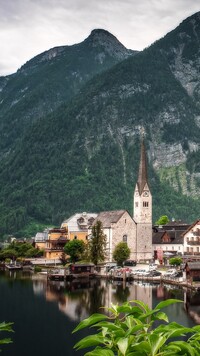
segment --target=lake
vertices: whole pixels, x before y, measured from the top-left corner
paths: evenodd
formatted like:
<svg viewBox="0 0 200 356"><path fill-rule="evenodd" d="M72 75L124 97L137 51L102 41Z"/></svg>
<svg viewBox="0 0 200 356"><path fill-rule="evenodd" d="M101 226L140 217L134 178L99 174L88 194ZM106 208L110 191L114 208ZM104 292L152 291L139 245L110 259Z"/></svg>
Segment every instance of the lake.
<svg viewBox="0 0 200 356"><path fill-rule="evenodd" d="M68 282L47 282L46 278L38 279L34 275L32 280L29 275L21 272L0 272L0 322L14 322L13 328L15 333L1 333L0 338L5 337L12 337L13 343L9 345L1 345L1 356L7 355L12 356L60 356L83 355L85 352L78 352L73 349L74 344L88 334L86 330L72 334L72 331L80 321L95 312L100 312L100 307L105 306L109 306L111 302L120 304L127 300L139 299L143 301L153 308L159 301L170 298L177 298L186 302L175 304L167 308L167 313L170 321L175 321L186 326L191 326L200 323L200 293L195 293L187 292L177 287L171 286L152 285L145 283L131 283L111 282L104 280L89 280L76 281L72 283Z"/></svg>

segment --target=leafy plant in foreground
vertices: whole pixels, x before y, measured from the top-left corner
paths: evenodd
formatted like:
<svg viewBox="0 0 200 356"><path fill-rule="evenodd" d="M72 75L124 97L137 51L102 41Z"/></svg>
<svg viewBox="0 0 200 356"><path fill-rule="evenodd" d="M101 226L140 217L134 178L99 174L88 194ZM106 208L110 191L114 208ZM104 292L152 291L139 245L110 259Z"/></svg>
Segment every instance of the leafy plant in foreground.
<svg viewBox="0 0 200 356"><path fill-rule="evenodd" d="M7 331L7 332L11 332L13 331L12 328L12 324L14 323L7 323L3 322L1 323L0 324L0 332ZM3 338L5 339L0 339L0 345L3 344L7 344L12 342L10 338Z"/></svg>
<svg viewBox="0 0 200 356"><path fill-rule="evenodd" d="M111 305L111 308L105 308L109 311L110 315L106 315L97 313L92 315L88 318L80 322L73 332L80 330L87 327L93 327L97 329L97 333L83 338L73 347L78 350L90 347L93 347L93 350L85 353L85 356L135 356L174 356L178 355L191 356L195 356L200 355L200 326L195 326L191 328L185 327L175 322L169 322L166 314L161 309L168 306L173 303L182 301L173 299L160 302L152 311L146 304L141 301L135 300L119 305ZM177 338L187 336L187 341L180 340ZM155 321L159 321L159 326L155 327Z"/></svg>

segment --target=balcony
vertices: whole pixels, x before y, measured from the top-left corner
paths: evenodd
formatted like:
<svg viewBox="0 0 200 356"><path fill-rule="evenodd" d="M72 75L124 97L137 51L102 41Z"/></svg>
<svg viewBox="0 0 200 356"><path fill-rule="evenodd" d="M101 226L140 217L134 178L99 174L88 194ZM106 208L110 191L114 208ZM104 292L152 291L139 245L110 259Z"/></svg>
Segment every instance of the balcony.
<svg viewBox="0 0 200 356"><path fill-rule="evenodd" d="M196 245L200 245L200 238L199 237L194 240L188 238L187 241L187 245L191 245L192 246Z"/></svg>

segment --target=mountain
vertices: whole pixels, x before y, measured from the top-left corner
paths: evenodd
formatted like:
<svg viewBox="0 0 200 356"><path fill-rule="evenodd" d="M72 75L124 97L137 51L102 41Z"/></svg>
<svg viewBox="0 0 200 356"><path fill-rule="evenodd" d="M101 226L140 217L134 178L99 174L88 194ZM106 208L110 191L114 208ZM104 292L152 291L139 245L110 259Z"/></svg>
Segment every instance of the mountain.
<svg viewBox="0 0 200 356"><path fill-rule="evenodd" d="M105 30L97 29L92 31L89 37L82 43L70 46L55 47L35 57L20 68L15 74L5 77L0 77L0 129L1 133L0 148L1 153L7 153L16 143L32 122L45 115L52 112L64 102L69 101L80 89L81 87L95 75L101 73L136 52L127 49L111 34Z"/></svg>
<svg viewBox="0 0 200 356"><path fill-rule="evenodd" d="M192 92L187 90L189 84L194 82L195 74L191 80L184 74L189 63L193 71L198 70L199 41L198 43L200 16L198 12L183 22L174 30L142 52L131 52L123 47L111 34L102 30L95 30L85 41L78 45L53 49L32 59L10 78L0 78L1 94L0 119L1 124L0 209L0 233L23 234L25 226L38 223L51 224L58 224L65 218L78 211L99 211L113 209L128 209L132 214L132 205L133 189L136 182L139 159L140 135L142 129L145 133L145 139L149 160L149 181L153 196L154 220L163 214L190 222L198 217L199 210L198 189L200 183L199 150L199 122L200 112L197 85ZM68 62L78 76L74 78L71 71L65 71ZM26 86L30 82L27 96L22 90L27 77ZM188 54L180 57L180 50L183 46ZM191 42L194 49L193 55L189 49ZM102 58L106 59L102 68Z"/></svg>

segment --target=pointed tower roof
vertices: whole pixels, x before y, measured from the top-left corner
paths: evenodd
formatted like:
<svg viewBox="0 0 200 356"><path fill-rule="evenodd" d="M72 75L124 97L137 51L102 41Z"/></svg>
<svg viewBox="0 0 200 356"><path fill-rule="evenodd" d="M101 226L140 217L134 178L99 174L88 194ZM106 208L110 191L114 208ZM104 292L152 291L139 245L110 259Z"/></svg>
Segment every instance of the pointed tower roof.
<svg viewBox="0 0 200 356"><path fill-rule="evenodd" d="M147 171L147 165L146 154L144 142L144 138L142 136L141 144L141 148L140 161L138 177L137 184L140 196L144 188L145 184L148 184Z"/></svg>

